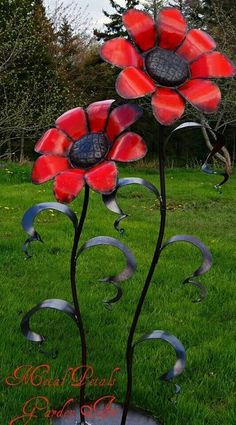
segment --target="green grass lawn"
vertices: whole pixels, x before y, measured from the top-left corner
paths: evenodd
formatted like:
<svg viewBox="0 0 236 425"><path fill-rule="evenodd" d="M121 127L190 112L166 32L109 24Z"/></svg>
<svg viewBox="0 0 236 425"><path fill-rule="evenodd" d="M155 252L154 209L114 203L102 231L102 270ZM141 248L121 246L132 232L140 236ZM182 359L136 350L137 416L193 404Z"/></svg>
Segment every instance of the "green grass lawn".
<svg viewBox="0 0 236 425"><path fill-rule="evenodd" d="M136 338L155 329L161 329L173 334L182 341L187 353L187 366L185 372L174 381L181 386L181 394L174 396L174 386L161 382L158 377L174 365L175 359L174 351L165 343L158 341L148 342L137 347L135 356L132 404L149 409L163 425L235 425L236 418L236 218L235 175L223 188L223 194L218 193L211 187L219 181L219 176L207 176L199 171L187 170L167 170L168 215L165 239L177 234L191 234L201 239L213 254L214 264L211 270L199 280L207 286L208 296L200 305L193 302L198 296L197 289L180 284L188 276L201 264L201 256L197 249L187 244L173 244L163 252L147 297L137 330ZM30 248L33 257L26 261L21 249L26 236L21 228L20 221L25 211L36 203L54 201L50 182L45 185L35 186L30 183L30 167L9 166L0 170L0 222L1 322L1 368L0 425L7 425L11 419L22 415L22 406L27 400L39 395L49 398L52 407L59 409L69 398L79 396L79 388L72 388L67 381L63 387L52 386L34 387L30 385L6 386L5 379L20 365L31 365L51 364L50 378L63 378L68 367L75 367L81 364L80 342L76 326L66 315L53 311L41 311L32 318L32 329L48 338L44 348L48 351L58 348L59 354L55 360L39 352L38 347L24 338L19 329L20 322L24 314L39 302L49 298L60 298L71 302L69 274L69 265L73 236L73 227L67 218L60 213L44 212L37 218L36 227L45 244L33 243ZM119 402L124 399L126 378L125 367L125 347L130 324L149 265L159 225L158 203L150 192L138 186L123 188L118 195L121 207L130 215L124 223L125 233L121 238L112 225L117 216L106 209L99 195L91 192L89 210L81 242L100 235L108 235L122 240L137 258L138 268L135 277L121 284L125 294L120 302L110 311L104 308L102 301L114 295L112 286L99 283L98 279L121 271L124 264L124 258L115 248L101 247L90 249L79 258L77 279L80 302L86 329L89 353L88 364L93 365L95 376L107 379L114 368L120 368L114 388L90 386L87 392L88 399L95 399L104 394L113 393ZM120 169L120 176L142 177L158 185L157 171L129 167ZM80 214L83 197L82 193L71 205L72 209ZM41 419L32 419L29 423L41 425L50 421Z"/></svg>

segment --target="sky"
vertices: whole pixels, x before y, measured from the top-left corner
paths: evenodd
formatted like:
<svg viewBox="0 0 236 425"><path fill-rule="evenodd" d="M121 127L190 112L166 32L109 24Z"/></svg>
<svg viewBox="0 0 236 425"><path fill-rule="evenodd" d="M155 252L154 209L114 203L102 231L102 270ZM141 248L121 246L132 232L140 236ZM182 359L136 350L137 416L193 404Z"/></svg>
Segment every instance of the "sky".
<svg viewBox="0 0 236 425"><path fill-rule="evenodd" d="M100 28L105 21L105 17L102 12L102 8L108 12L115 10L110 7L110 5L109 0L78 0L74 2L78 4L78 6L79 6L83 8L87 5L88 5L88 12L93 21L94 25L99 26ZM57 2L57 0L44 0L44 3L46 7L51 9L55 8L55 6ZM65 6L71 4L71 0L61 0ZM117 3L124 5L125 4L125 0L117 0ZM58 0L59 4L61 2Z"/></svg>

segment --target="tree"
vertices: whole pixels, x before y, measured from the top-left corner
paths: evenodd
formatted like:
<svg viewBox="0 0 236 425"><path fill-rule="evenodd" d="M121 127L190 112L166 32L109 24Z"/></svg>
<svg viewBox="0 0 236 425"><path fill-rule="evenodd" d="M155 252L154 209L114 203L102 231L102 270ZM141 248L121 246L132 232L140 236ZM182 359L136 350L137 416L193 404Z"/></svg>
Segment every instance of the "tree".
<svg viewBox="0 0 236 425"><path fill-rule="evenodd" d="M160 9L163 5L163 0L145 0L144 4L143 2L143 7L144 11L145 11L151 15L152 15L155 20L156 20L156 18Z"/></svg>
<svg viewBox="0 0 236 425"><path fill-rule="evenodd" d="M120 71L116 68L111 66L102 60L100 54L99 55L100 46L98 42L94 40L86 49L83 56L83 60L77 63L76 71L74 74L74 93L76 93L76 98L80 100L79 104L82 106L86 106L93 102L105 99L116 99L117 97L115 86L116 79Z"/></svg>
<svg viewBox="0 0 236 425"><path fill-rule="evenodd" d="M197 26L202 26L203 19L202 18L204 15L204 0L169 0L167 4L167 6L176 7L178 7L181 11L188 21Z"/></svg>
<svg viewBox="0 0 236 425"><path fill-rule="evenodd" d="M123 13L127 10L135 7L139 5L139 0L126 0L125 6L123 7L113 0L109 0L112 8L116 11L113 13L109 13L103 10L105 17L110 19L110 22L104 24L104 31L100 31L96 29L94 30L94 34L98 41L103 40L105 41L118 36L127 37L128 35L123 25L122 18Z"/></svg>
<svg viewBox="0 0 236 425"><path fill-rule="evenodd" d="M74 66L75 64L77 54L78 56L78 51L76 43L76 37L73 32L72 28L66 17L63 17L63 19L57 34L58 50L59 61L61 65L64 69L68 77L73 71Z"/></svg>
<svg viewBox="0 0 236 425"><path fill-rule="evenodd" d="M0 74L0 100L1 104L0 119L0 138L9 142L7 148L10 159L14 152L23 159L25 149L29 141L35 141L40 134L43 127L51 124L53 111L57 113L61 110L65 96L64 84L58 77L54 54L55 38L51 23L47 17L41 0L11 0L2 0L0 6L0 24L1 28L0 41L0 46L2 61L2 68ZM33 129L35 137L31 137ZM33 150L31 145L29 152Z"/></svg>

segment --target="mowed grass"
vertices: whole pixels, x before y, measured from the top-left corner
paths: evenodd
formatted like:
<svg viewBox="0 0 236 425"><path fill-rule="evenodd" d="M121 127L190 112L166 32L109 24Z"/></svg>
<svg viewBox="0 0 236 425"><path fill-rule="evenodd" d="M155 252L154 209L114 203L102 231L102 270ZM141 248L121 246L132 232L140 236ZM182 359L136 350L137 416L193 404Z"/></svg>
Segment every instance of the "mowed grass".
<svg viewBox="0 0 236 425"><path fill-rule="evenodd" d="M207 176L199 171L187 170L167 170L167 184L168 214L165 239L177 234L191 234L201 239L213 253L214 265L200 280L207 287L208 297L200 304L192 302L198 298L197 289L181 284L201 264L202 258L198 250L189 244L173 244L163 252L147 297L138 326L136 337L156 329L165 330L179 338L185 347L187 354L187 366L185 372L174 381L181 386L181 394L174 396L175 386L161 382L158 377L174 365L175 355L170 345L159 341L148 342L138 345L135 352L132 404L148 409L163 425L235 425L236 418L236 217L235 175L223 188L223 194L218 194L212 186L219 182L220 176ZM9 166L0 169L0 237L1 303L0 317L1 335L1 368L0 425L6 425L12 419L22 415L22 407L26 401L37 396L48 397L51 408L58 409L70 398L79 398L79 388L73 388L68 379L63 386L44 385L35 387L29 384L21 384L13 387L6 385L5 380L19 365L34 365L49 364L51 368L49 376L41 373L41 377L63 378L68 368L81 365L80 339L75 324L64 314L50 310L41 311L32 318L31 328L46 337L45 351L58 349L59 355L55 360L39 352L37 345L29 342L22 336L19 327L23 315L40 302L49 298L60 298L71 302L69 271L70 256L73 239L73 227L68 218L59 213L47 211L40 214L36 221L36 228L45 243L33 243L30 248L33 257L26 261L21 249L26 236L21 227L20 221L25 211L36 203L54 201L51 182L40 186L32 185L30 181L30 167ZM120 206L130 215L123 223L126 232L122 237L114 230L113 223L117 216L106 209L99 195L91 192L88 214L83 233L81 243L95 236L106 235L120 239L134 253L139 267L133 278L121 284L124 292L120 302L114 306L112 311L105 309L102 300L113 297L114 287L98 282L98 279L120 272L126 263L122 254L114 248L106 247L91 248L79 258L77 279L79 296L88 341L88 364L94 366L94 377L107 380L114 368L119 368L114 387L89 385L87 391L87 399L94 400L105 394L113 394L120 403L124 399L126 382L125 357L126 342L130 325L150 263L159 226L158 203L151 192L135 185L121 190L118 195ZM158 171L128 167L120 169L120 176L142 177L157 185L159 180ZM83 192L70 206L80 215L83 197ZM33 424L47 424L49 420L36 418L29 421ZM31 402L27 411L32 411L35 402ZM38 417L45 412L36 411Z"/></svg>

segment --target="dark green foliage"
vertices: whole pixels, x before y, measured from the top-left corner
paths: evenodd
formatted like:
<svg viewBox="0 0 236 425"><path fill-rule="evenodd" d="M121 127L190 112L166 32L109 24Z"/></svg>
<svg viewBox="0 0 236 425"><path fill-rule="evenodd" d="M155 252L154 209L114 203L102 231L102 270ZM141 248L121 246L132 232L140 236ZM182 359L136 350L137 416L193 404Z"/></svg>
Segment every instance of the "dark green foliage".
<svg viewBox="0 0 236 425"><path fill-rule="evenodd" d="M42 1L15 1L1 3L0 10L0 22L3 29L0 35L0 42L2 63L0 77L0 104L5 106L0 113L0 137L4 140L9 139L11 151L9 157L15 152L19 156L19 146L26 134L29 138L33 129L34 137L41 134L42 128L51 124L52 117L58 110L62 110L65 98L65 87L57 72L54 50L55 38L52 25L46 15Z"/></svg>
<svg viewBox="0 0 236 425"><path fill-rule="evenodd" d="M190 19L197 25L201 27L208 27L213 24L219 25L219 21L216 15L216 11L222 10L225 14L229 16L235 21L236 19L236 14L234 8L232 8L232 0L170 0L168 3L169 6L176 6L180 8L180 9L188 19Z"/></svg>
<svg viewBox="0 0 236 425"><path fill-rule="evenodd" d="M80 89L82 100L82 105L87 105L92 102L101 100L107 98L107 99L111 98L116 99L117 95L115 89L115 84L116 78L119 72L117 69L112 67L108 64L103 62L99 56L97 48L96 48L90 52L85 61L79 68L79 72L76 78L76 84Z"/></svg>
<svg viewBox="0 0 236 425"><path fill-rule="evenodd" d="M111 5L114 10L114 13L109 13L104 10L103 11L104 15L111 20L103 26L105 27L104 31L94 30L94 34L96 37L98 41L103 40L105 41L110 39L114 37L122 36L126 37L128 35L123 25L122 20L122 15L125 11L126 10L131 9L139 5L139 0L126 0L126 3L124 7L121 6L113 0L109 0Z"/></svg>
<svg viewBox="0 0 236 425"><path fill-rule="evenodd" d="M57 39L59 46L60 51L59 58L67 71L69 73L72 71L77 53L76 38L73 33L73 29L72 27L65 17L64 17L61 25L57 34Z"/></svg>
<svg viewBox="0 0 236 425"><path fill-rule="evenodd" d="M152 15L155 20L160 9L163 5L163 0L145 0L144 4L143 2L143 7L145 11Z"/></svg>

